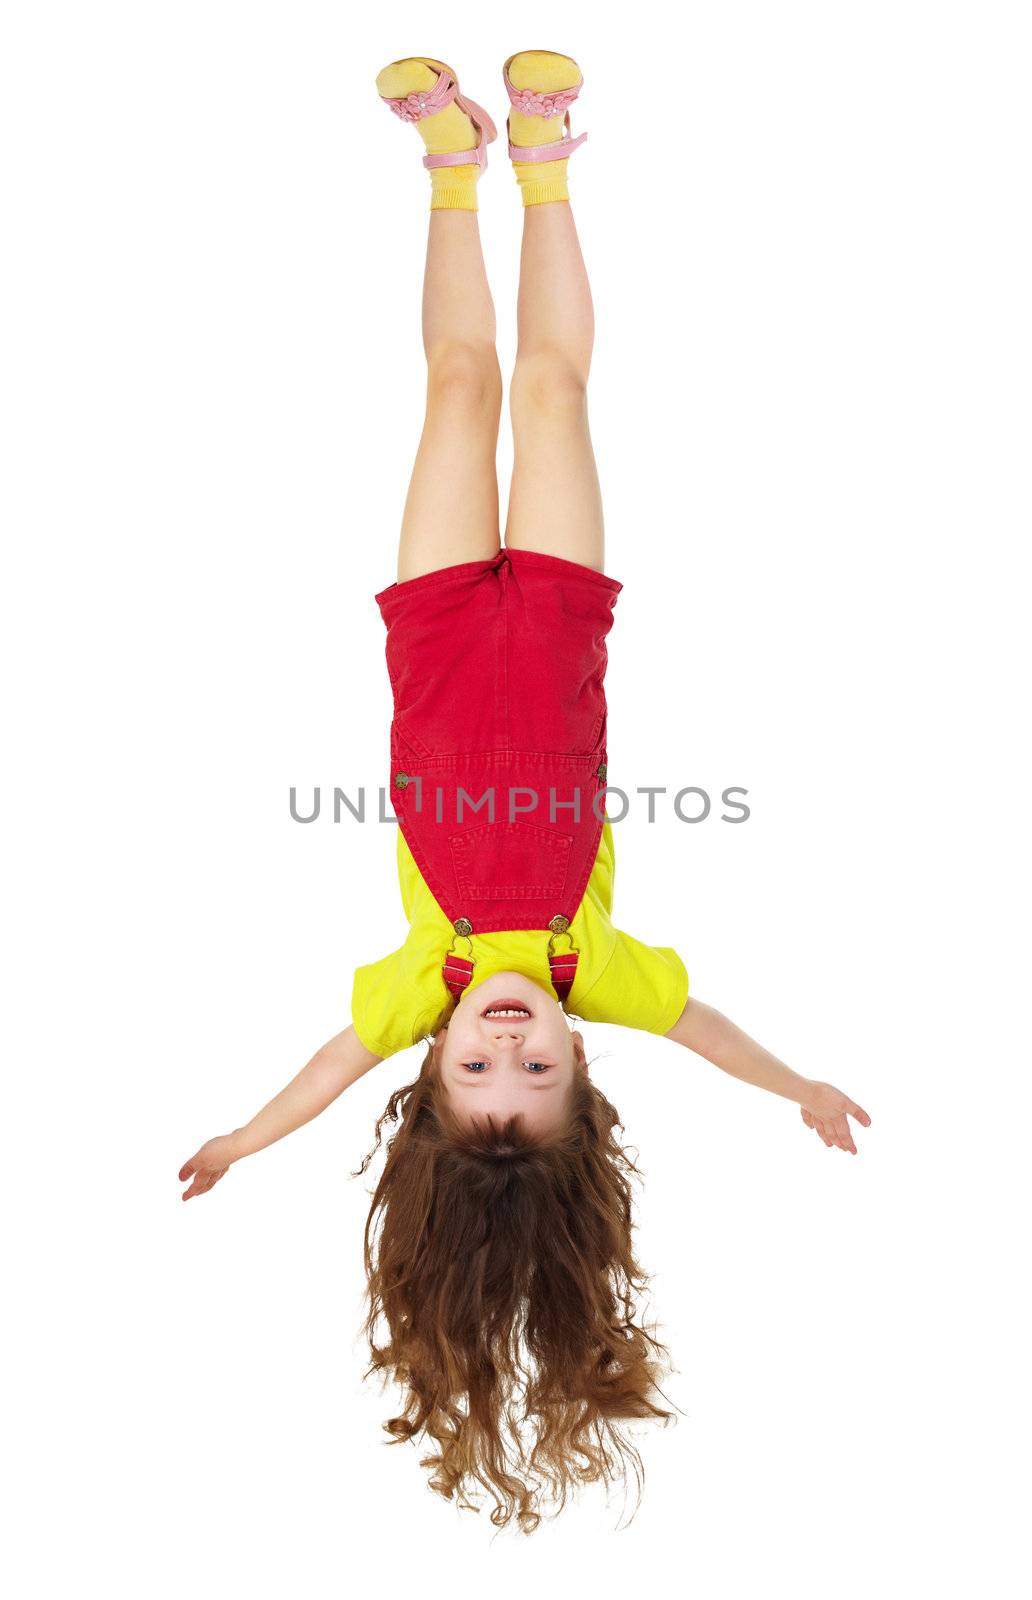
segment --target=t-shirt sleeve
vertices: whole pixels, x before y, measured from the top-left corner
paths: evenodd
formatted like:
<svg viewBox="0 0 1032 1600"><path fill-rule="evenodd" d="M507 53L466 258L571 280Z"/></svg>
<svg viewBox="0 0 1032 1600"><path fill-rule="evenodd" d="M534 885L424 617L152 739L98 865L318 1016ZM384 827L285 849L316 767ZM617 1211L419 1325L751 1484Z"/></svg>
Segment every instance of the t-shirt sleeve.
<svg viewBox="0 0 1032 1600"><path fill-rule="evenodd" d="M616 937L612 953L599 977L572 1009L585 1020L607 1022L658 1034L666 1034L681 1015L688 996L689 980L684 962L673 948L646 945L618 929L614 929Z"/></svg>
<svg viewBox="0 0 1032 1600"><path fill-rule="evenodd" d="M351 1009L352 1023L361 1042L371 1052L384 1059L412 1046L431 1032L441 1018L440 971L414 959L408 946L403 946L379 961L356 968L353 981Z"/></svg>

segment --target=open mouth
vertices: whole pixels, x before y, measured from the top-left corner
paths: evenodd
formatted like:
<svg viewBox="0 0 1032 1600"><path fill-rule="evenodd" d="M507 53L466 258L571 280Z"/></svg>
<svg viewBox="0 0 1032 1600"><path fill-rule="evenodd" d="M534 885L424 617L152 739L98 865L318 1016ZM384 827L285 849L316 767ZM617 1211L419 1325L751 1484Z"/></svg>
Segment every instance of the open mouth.
<svg viewBox="0 0 1032 1600"><path fill-rule="evenodd" d="M493 1003L480 1014L484 1020L531 1020L532 1012L520 1002L509 999L503 999Z"/></svg>

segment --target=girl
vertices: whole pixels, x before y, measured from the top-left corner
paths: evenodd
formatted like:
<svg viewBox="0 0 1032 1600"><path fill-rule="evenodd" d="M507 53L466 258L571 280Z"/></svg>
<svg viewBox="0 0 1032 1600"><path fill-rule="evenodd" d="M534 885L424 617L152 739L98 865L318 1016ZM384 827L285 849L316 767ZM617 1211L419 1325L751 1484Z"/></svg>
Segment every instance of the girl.
<svg viewBox="0 0 1032 1600"><path fill-rule="evenodd" d="M375 1128L375 1155L385 1120L397 1125L365 1225L370 1367L402 1385L404 1408L384 1426L395 1440L430 1437L431 1487L468 1508L478 1483L493 1500L491 1522L535 1529L546 1500L561 1508L568 1490L638 1458L617 1425L621 1419L672 1417L657 1401L662 1345L635 1320L635 1298L647 1283L631 1247L630 1173L639 1171L613 1136L619 1115L590 1077L583 1038L569 1015L660 1033L742 1080L794 1101L825 1145L856 1153L847 1115L868 1126L868 1114L833 1086L801 1077L688 991L687 971L675 950L641 943L611 924L614 844L606 815L606 640L621 584L603 572L603 516L584 400L594 332L591 296L567 192L567 159L586 136L571 137L569 109L583 82L571 58L538 50L513 56L502 71L510 102L509 147L525 210L518 307L518 351L510 392L515 454L504 546L500 545L495 460L501 396L494 313L479 242L476 187L496 128L440 61L410 58L387 66L376 81L381 98L422 135L432 184L423 306L428 405L401 527L397 580L379 595L393 695L391 791L399 822L396 851L409 933L399 950L355 973L352 1019L249 1124L205 1144L181 1169L185 1200L210 1190L232 1165L309 1121L380 1061L423 1039L428 1045L417 1079L394 1092Z"/></svg>

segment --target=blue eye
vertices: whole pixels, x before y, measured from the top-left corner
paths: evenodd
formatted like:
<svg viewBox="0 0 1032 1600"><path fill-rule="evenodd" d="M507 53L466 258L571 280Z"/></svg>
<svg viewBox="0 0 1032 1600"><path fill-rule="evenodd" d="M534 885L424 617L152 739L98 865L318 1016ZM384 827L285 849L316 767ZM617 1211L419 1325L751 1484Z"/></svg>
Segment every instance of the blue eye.
<svg viewBox="0 0 1032 1600"><path fill-rule="evenodd" d="M480 1060L463 1063L464 1069L471 1073L480 1074L487 1070L489 1065L486 1061ZM550 1064L532 1061L524 1064L527 1069L535 1075L540 1075L550 1070Z"/></svg>

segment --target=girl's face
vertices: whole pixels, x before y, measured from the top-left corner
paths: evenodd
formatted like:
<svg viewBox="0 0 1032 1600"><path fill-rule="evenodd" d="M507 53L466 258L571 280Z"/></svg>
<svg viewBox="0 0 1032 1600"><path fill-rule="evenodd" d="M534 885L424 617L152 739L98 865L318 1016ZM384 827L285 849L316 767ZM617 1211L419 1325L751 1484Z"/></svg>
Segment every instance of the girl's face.
<svg viewBox="0 0 1032 1600"><path fill-rule="evenodd" d="M562 1120L568 1106L577 1071L588 1071L581 1034L571 1030L557 998L520 973L497 973L463 995L446 1028L438 1033L434 1047L440 1077L453 1108L463 1119L475 1119L489 1113L500 1123L519 1112L532 1132L545 1133Z"/></svg>

